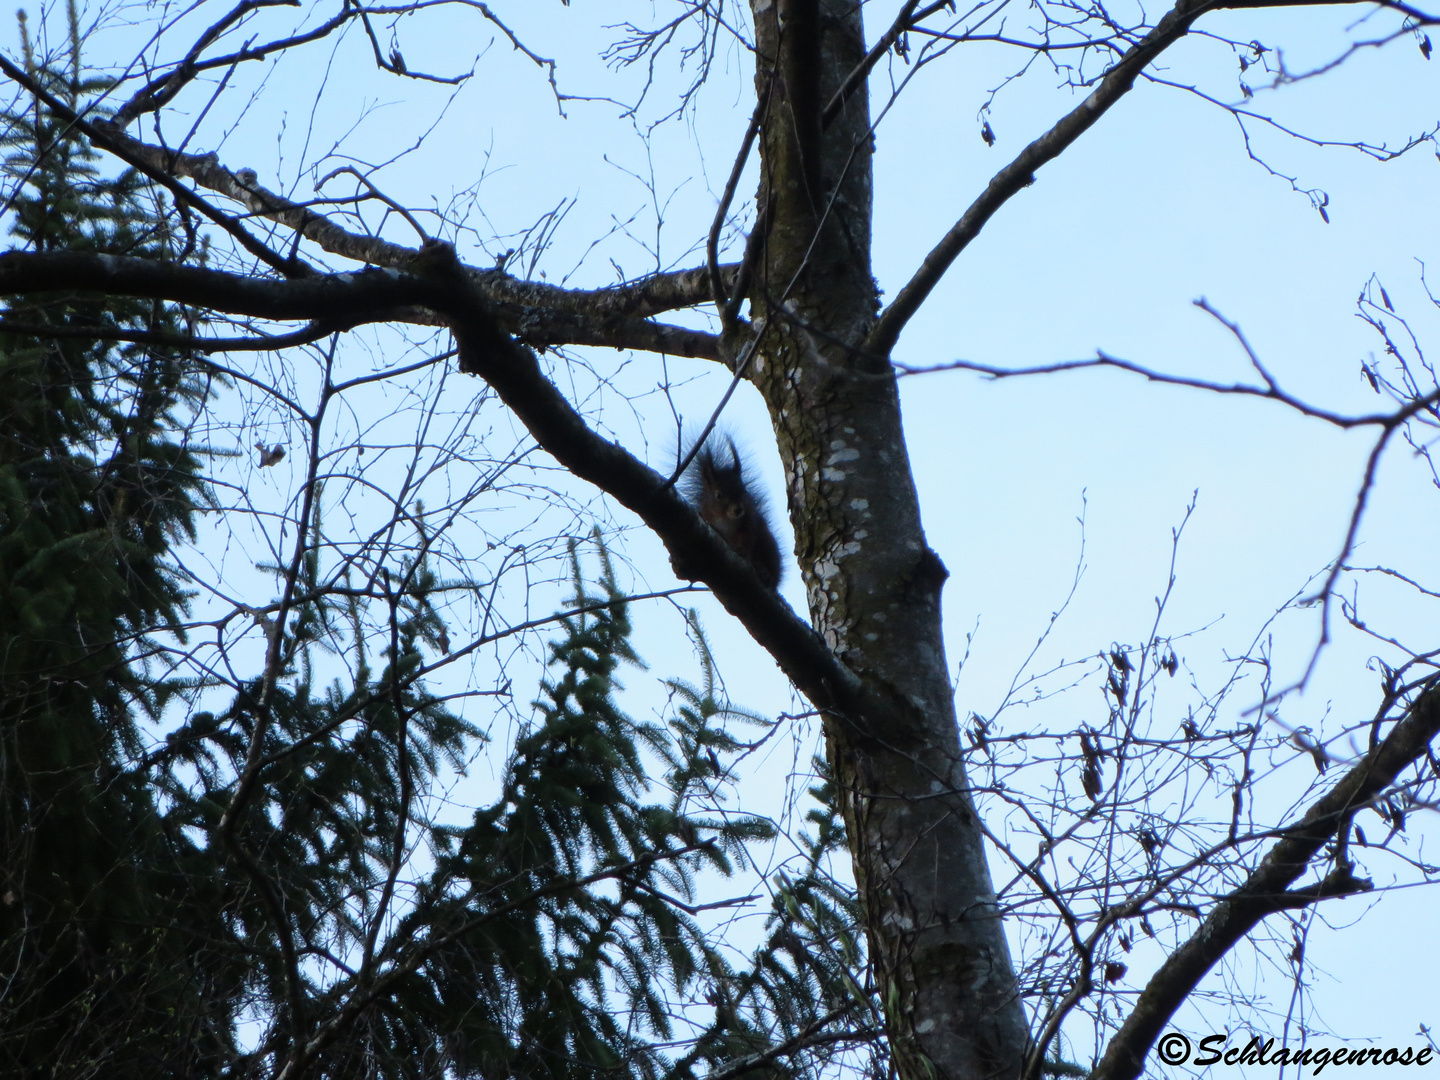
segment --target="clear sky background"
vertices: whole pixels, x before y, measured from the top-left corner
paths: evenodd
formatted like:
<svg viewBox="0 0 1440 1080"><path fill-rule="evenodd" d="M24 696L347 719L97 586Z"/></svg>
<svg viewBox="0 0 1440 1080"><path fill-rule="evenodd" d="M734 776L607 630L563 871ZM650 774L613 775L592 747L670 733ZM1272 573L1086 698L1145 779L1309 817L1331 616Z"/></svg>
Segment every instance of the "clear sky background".
<svg viewBox="0 0 1440 1080"><path fill-rule="evenodd" d="M1340 431L1275 405L1147 384L1135 376L1096 371L994 382L960 371L913 376L902 383L909 444L931 543L951 570L945 612L952 665L970 648L956 687L959 712L990 715L1072 585L1085 515L1084 573L1074 599L1034 663L1038 669L1146 638L1171 560L1171 532L1197 497L1177 558L1178 580L1163 630L1184 634L1182 681L1213 689L1267 620L1338 554L1372 434ZM1440 351L1440 316L1420 283L1424 262L1440 288L1440 162L1431 143L1384 165L1344 147L1318 148L1254 125L1254 148L1272 168L1329 194L1328 225L1307 198L1251 160L1232 116L1182 89L1144 82L1002 210L956 264L902 338L894 358L917 367L963 360L1017 367L1108 353L1169 372L1228 382L1254 378L1234 338L1191 302L1203 296L1240 327L1282 384L1310 402L1349 413L1380 407L1360 369L1383 345L1355 315L1355 299L1373 273L1425 344ZM647 104L632 118L610 101L568 101L562 118L543 73L473 13L436 12L400 22L395 38L411 70L476 75L458 91L378 74L359 35L237 74L202 122L193 145L299 199L312 196L314 179L345 163L385 164L371 179L411 207L468 205L473 233L457 238L462 259L484 266L544 213L574 200L539 265L551 282L587 286L701 262L703 237L753 103L748 57L724 40L693 110L655 128L685 76L662 64ZM890 296L999 168L1081 99L1043 59L997 97L988 116L997 145L981 140L979 108L1024 58L997 46L965 47L919 72L878 127L874 272ZM1405 890L1326 906L1309 945L1310 991L1321 1023L1350 1038L1417 1046L1417 1024L1440 1025L1435 891ZM1251 67L1252 108L1319 139L1398 145L1440 122L1440 67L1408 35L1382 49L1363 49L1323 77L1269 90L1275 74ZM599 56L625 17L647 25L673 14L672 4L502 1L491 5L531 49L556 59L563 91L633 101L641 71L611 71ZM587 358L614 386L586 398L615 437L660 467L671 459L675 425L658 384L668 376L687 422L702 422L726 385L711 364L597 352ZM1393 567L1440 589L1440 497L1424 467L1400 444L1386 458L1353 562ZM1359 5L1206 15L1199 28L1281 48L1288 71L1303 72L1396 25ZM1282 723L1330 733L1374 711L1380 677L1366 665L1383 647L1342 629L1304 694L1284 702ZM711 603L699 601L731 693L743 705L773 714L798 706L773 664ZM1241 100L1239 59L1218 41L1192 38L1165 54L1160 75L1233 104ZM1436 604L1369 579L1358 584L1362 613L1376 629L1428 649L1435 642ZM639 608L640 648L656 676L694 672L673 608L659 603ZM744 386L727 415L778 507L784 487L758 394ZM1286 613L1272 626L1278 683L1298 677L1319 636L1314 609ZM635 528L617 538L635 591L674 585L660 545ZM139 29L118 6L104 12L88 58L107 65L134 54ZM1314 768L1298 750L1267 782L1272 812L1303 796ZM809 749L814 732L801 723L752 783L758 798ZM1232 982L1286 1009L1288 974L1246 965ZM1105 717L1097 684L1063 698L1072 725ZM651 677L632 674L632 713L643 716L661 698ZM872 81L872 109L910 68L882 63ZM1411 852L1440 839L1434 813L1414 814ZM867 4L871 35L887 24L898 3ZM804 591L792 565L782 592L801 611ZM1230 721L1259 700L1258 687L1230 700ZM1006 714L1006 725L1049 722L1024 710ZM1142 987L1147 960L1137 957L1125 985ZM402 223L390 222L386 236L413 244ZM460 379L448 387L457 398L476 391ZM1203 1034L1193 1014L1176 1027Z"/></svg>

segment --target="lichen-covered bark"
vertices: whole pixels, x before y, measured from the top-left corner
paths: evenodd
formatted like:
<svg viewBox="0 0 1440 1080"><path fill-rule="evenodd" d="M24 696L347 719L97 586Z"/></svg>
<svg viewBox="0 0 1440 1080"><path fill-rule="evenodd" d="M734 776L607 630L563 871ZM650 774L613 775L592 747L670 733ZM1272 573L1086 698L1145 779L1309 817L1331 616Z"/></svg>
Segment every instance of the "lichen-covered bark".
<svg viewBox="0 0 1440 1080"><path fill-rule="evenodd" d="M861 348L874 324L879 295L870 270L871 139L866 94L858 91L827 127L820 122L825 103L865 53L859 5L847 0L751 0L757 26L760 93L775 79L762 136L761 220L769 226L750 294L755 324L765 326L750 372L769 406L787 476L787 498L814 626L845 664L897 707L884 729L862 716L828 714L826 728L830 759L844 792L856 870L897 1064L906 1080L1017 1077L1028 1037L961 756L941 631L939 592L948 573L925 541L902 429L897 388L886 358Z"/></svg>

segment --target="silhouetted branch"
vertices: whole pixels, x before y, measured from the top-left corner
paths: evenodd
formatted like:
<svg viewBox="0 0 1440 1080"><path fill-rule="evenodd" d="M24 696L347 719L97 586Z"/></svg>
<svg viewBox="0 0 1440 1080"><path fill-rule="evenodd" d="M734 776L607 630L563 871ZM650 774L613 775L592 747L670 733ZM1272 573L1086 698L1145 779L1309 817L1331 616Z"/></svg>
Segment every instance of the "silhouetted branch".
<svg viewBox="0 0 1440 1080"><path fill-rule="evenodd" d="M1424 756L1431 741L1440 733L1440 690L1433 681L1381 743L1368 753L1308 810L1300 822L1279 839L1244 883L1220 901L1186 942L1175 950L1150 980L1119 1032L1113 1038L1090 1080L1132 1080L1140 1075L1144 1061L1160 1032L1202 977L1266 916L1285 909L1311 904L1322 898L1364 890L1369 885L1342 866L1319 884L1291 891L1290 887L1334 836L1348 816L1385 793L1405 768Z"/></svg>

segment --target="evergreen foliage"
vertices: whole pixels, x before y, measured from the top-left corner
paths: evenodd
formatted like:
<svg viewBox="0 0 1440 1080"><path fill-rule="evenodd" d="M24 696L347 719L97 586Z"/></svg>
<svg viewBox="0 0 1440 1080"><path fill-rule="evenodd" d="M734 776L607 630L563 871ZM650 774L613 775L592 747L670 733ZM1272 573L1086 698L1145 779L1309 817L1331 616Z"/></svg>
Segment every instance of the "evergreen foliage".
<svg viewBox="0 0 1440 1080"><path fill-rule="evenodd" d="M266 1033L248 1053L236 1055L224 1075L266 1075L355 984L342 977L374 955L377 928L395 901L396 878L413 840L411 809L442 767L460 768L467 741L480 734L429 694L416 673L423 663L421 644L439 625L427 598L435 579L422 559L402 566L388 606L389 644L378 672L372 666L362 625L366 607L353 591L338 600L321 589L318 544L310 543L299 567L298 590L317 599L299 606L284 627L269 625L278 639L269 670L246 683L222 712L198 712L170 735L159 755L171 815L189 834L209 837L209 850L226 875L225 914L235 953L246 962L246 1018ZM380 1075L413 1075L418 1047L405 1031L380 1018L374 1026L401 1041L368 1049L389 1063ZM347 678L324 681L324 655L341 652L348 662ZM374 1060L338 1065L328 1076L375 1075ZM248 786L243 780L253 744L265 766ZM312 529L321 530L317 497Z"/></svg>
<svg viewBox="0 0 1440 1080"><path fill-rule="evenodd" d="M353 585L351 568L322 566L324 486L307 487L307 530L292 566L271 566L282 599L255 613L268 648L253 676L179 679L159 662L186 637L187 583L174 558L210 498L189 424L224 386L200 357L156 344L193 330L197 319L183 308L83 294L13 302L0 337L0 860L0 1075L29 1078L478 1077L532 1080L686 1080L715 1074L808 1075L854 1044L878 1045L853 895L828 877L829 857L845 850L833 789L823 782L799 871L772 875L773 902L753 954L726 943L727 919L757 898L701 904L700 886L753 867L751 848L775 838L771 823L724 809L729 763L749 749L735 731L767 722L723 703L704 636L690 617L703 675L700 686L674 680L665 722L635 723L617 705L621 665L636 664L627 607L598 534L600 595L588 593L575 545L570 552L574 594L534 709L501 774L499 795L464 824L440 825L427 802L439 777L458 773L484 736L426 687L424 650L449 652L422 508L414 513L418 553ZM85 250L172 260L204 256L157 194L133 171L106 178L87 142L36 101L4 116L4 171L15 194L8 219L15 242L33 250ZM26 54L30 73L76 112L105 85L83 77L74 4L69 62L58 67ZM107 330L152 342L118 344Z"/></svg>
<svg viewBox="0 0 1440 1080"><path fill-rule="evenodd" d="M748 860L747 845L773 837L773 826L755 817L716 813L725 757L742 749L727 725L764 721L717 701L709 651L694 622L704 675L703 690L672 680L675 708L667 724L636 724L616 706L621 663L639 664L630 646L628 613L601 544L601 599L589 594L572 546L573 614L561 620L566 637L550 644L552 675L542 683L534 724L517 739L498 797L465 827L435 830L436 867L396 938L419 944L411 971L398 967L392 994L369 1025L355 1025L325 1053L325 1075L357 1075L368 1062L376 1075L403 1077L416 1060L426 1062L418 1075L502 1076L541 1080L690 1078L705 1075L740 1058L755 1058L770 1076L800 1075L816 1067L814 1056L767 1054L804 1031L871 1008L854 979L863 964L855 951L853 898L827 878L825 862L845 844L833 800L811 814L821 827L799 880L781 882L765 940L746 966L736 970L696 902L697 878L707 873L728 876ZM646 801L655 758L664 763L661 801Z"/></svg>
<svg viewBox="0 0 1440 1080"><path fill-rule="evenodd" d="M230 1011L239 988L238 970L205 944L222 936L212 864L160 811L143 778L124 768L141 750L138 719L159 714L174 688L147 673L152 631L175 627L187 599L166 552L172 540L193 536L193 515L203 495L198 448L186 445L184 418L204 400L204 385L184 354L139 345L116 347L75 327L175 331L188 317L171 306L77 295L42 302L19 298L6 313L7 322L37 329L0 337L0 794L0 964L9 977L0 1001L0 1073L10 1076L179 1076L215 1067L230 1054ZM94 152L37 102L4 118L4 174L19 189L11 204L10 233L31 250L74 249L175 258L166 216L146 184L132 172L102 178ZM72 106L102 87L82 76L73 7L70 64L58 70L26 56L31 74Z"/></svg>

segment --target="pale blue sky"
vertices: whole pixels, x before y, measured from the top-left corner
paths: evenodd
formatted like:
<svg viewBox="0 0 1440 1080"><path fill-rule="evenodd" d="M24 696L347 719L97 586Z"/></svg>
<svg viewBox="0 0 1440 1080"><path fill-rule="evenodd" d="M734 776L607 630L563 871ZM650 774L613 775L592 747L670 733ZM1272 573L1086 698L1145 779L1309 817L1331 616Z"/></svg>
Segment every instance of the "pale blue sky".
<svg viewBox="0 0 1440 1080"><path fill-rule="evenodd" d="M1354 299L1373 272L1432 349L1440 350L1440 317L1419 286L1420 261L1440 265L1440 165L1431 144L1383 166L1346 148L1318 149L1268 133L1255 141L1272 166L1330 194L1328 225L1305 198L1249 160L1233 118L1181 90L1143 83L1003 209L955 266L902 338L895 359L922 367L962 358L995 365L1038 364L1106 352L1168 371L1227 381L1250 378L1242 351L1220 325L1190 304L1202 295L1238 324L1283 385L1319 405L1363 412L1379 405L1359 371L1380 342L1354 315ZM945 610L953 664L978 624L956 705L988 715L1069 587L1078 554L1077 514L1087 505L1086 575L1044 658L1077 658L1146 635L1169 563L1169 535L1198 489L1166 625L1174 633L1211 627L1180 651L1204 686L1219 679L1224 655L1244 649L1264 621L1337 553L1371 436L1338 431L1273 405L1145 384L1137 377L1092 371L996 384L953 371L904 380L904 412L930 540L951 570ZM373 177L394 198L441 207L487 172L476 202L498 232L517 231L566 199L576 200L542 265L550 280L592 287L615 281L612 257L631 276L660 266L692 266L752 103L747 59L726 43L695 114L653 130L648 157L637 133L675 83L667 71L637 124L606 102L569 102L562 120L541 72L478 19L454 17L439 34L402 21L399 40L409 67L448 75L483 59L420 148ZM1017 55L985 47L959 50L920 73L878 130L874 272L890 296L1001 165L1079 100L1043 64L1002 93L988 116L999 142L985 146L977 111ZM376 75L358 36L331 55L327 44L278 65L257 104L246 94L261 70L242 71L211 112L195 145L300 198L349 152L376 164L411 147L441 111L450 89ZM1324 971L1311 988L1323 1021L1337 1031L1395 1046L1414 1042L1417 1023L1440 1024L1430 972L1440 965L1431 892L1391 894L1357 927L1312 938L1309 956ZM1361 53L1327 76L1272 93L1252 67L1253 107L1318 137L1395 144L1440 122L1440 59L1427 62L1411 37ZM1386 461L1354 562L1387 564L1440 588L1440 500L1420 465L1399 445ZM594 56L623 12L649 20L651 4L522 2L492 4L534 50L557 59L565 91L629 97L636 73L614 76ZM1281 47L1292 72L1337 56L1362 9L1345 6L1207 15L1199 27ZM1341 633L1306 694L1282 708L1286 723L1326 730L1373 710L1379 678L1365 666L1375 644ZM779 673L712 604L701 603L732 692L745 706L774 712L794 707ZM663 398L653 392L633 410L612 395L602 416L614 435L658 465L666 462L674 430ZM1239 63L1216 41L1189 40L1165 55L1163 75L1238 101ZM1432 645L1435 611L1390 588L1360 593L1373 625ZM658 676L692 670L672 613L658 604L640 613L641 650ZM783 487L757 395L744 387L727 419L747 444L777 507ZM1318 634L1315 612L1295 612L1277 623L1274 649L1281 683L1301 671ZM671 360L671 378L701 377L675 392L689 420L703 419L725 384L707 364ZM641 590L674 583L657 543L633 532L622 542ZM653 391L662 368L642 355L614 378L623 391ZM1298 797L1310 778L1300 766L1279 775L1270 806ZM1285 1000L1285 976L1250 971L1236 981ZM113 30L89 57L126 55L134 31ZM1093 687L1073 696L1076 715L1102 715ZM1349 900L1322 913L1344 924L1369 902ZM1411 832L1440 838L1433 813L1416 813ZM898 4L868 4L872 34ZM792 566L783 592L800 609L804 593ZM637 714L655 696L632 674ZM1230 705L1232 719L1258 699L1242 691ZM329 79L327 104L310 112L320 79ZM1367 36L1393 24L1379 18L1348 36ZM875 107L888 77L883 64L872 84ZM394 222L386 235L411 244L409 230ZM461 257L486 262L466 235ZM620 358L601 351L592 360L605 371ZM1141 959L1125 985L1142 986Z"/></svg>

